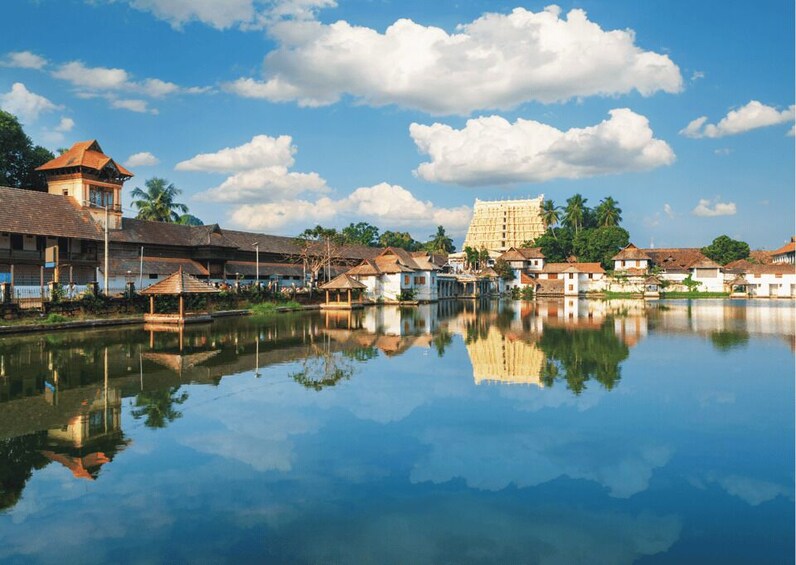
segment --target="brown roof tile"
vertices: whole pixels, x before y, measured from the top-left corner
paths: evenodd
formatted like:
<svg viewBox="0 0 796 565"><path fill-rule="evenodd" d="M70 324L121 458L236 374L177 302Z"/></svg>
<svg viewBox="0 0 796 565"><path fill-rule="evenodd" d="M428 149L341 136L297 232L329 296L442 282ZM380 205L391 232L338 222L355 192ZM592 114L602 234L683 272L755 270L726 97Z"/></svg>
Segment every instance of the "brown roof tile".
<svg viewBox="0 0 796 565"><path fill-rule="evenodd" d="M672 269L690 269L694 263L708 259L699 248L652 248L642 250L649 256L653 264L668 271Z"/></svg>
<svg viewBox="0 0 796 565"><path fill-rule="evenodd" d="M103 234L88 212L80 209L71 198L42 192L14 188L0 187L0 231L34 235L45 235L96 240L103 238Z"/></svg>
<svg viewBox="0 0 796 565"><path fill-rule="evenodd" d="M641 249L637 248L634 244L630 243L612 258L612 260L649 260L652 258Z"/></svg>
<svg viewBox="0 0 796 565"><path fill-rule="evenodd" d="M118 170L121 176L132 177L133 173L115 162L109 157L103 153L101 148L96 140L88 140L90 141L77 142L67 151L37 168L36 171L49 171L66 168L75 167L84 167L99 171L111 164Z"/></svg>
<svg viewBox="0 0 796 565"><path fill-rule="evenodd" d="M189 274L179 270L167 278L141 291L141 294L150 295L159 295L164 294L169 295L219 293L217 289Z"/></svg>
<svg viewBox="0 0 796 565"><path fill-rule="evenodd" d="M345 273L343 273L327 283L318 287L322 290L350 290L367 288L368 286Z"/></svg>

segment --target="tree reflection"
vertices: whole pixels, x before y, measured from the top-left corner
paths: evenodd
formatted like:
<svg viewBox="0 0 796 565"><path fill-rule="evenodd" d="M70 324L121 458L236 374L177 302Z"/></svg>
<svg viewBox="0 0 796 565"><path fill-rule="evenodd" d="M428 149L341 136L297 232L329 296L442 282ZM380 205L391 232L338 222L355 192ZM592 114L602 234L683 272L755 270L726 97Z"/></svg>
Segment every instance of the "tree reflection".
<svg viewBox="0 0 796 565"><path fill-rule="evenodd" d="M50 462L40 451L45 447L47 435L44 431L17 437L0 440L0 510L4 510L12 507L18 502L25 487L27 480L31 477L32 471L44 468Z"/></svg>
<svg viewBox="0 0 796 565"><path fill-rule="evenodd" d="M170 423L181 417L182 413L176 409L174 405L180 405L187 401L189 393L183 392L177 396L180 385L168 388L154 391L141 392L137 395L135 401L135 407L132 411L132 416L136 419L146 418L144 424L151 428L164 428Z"/></svg>
<svg viewBox="0 0 796 565"><path fill-rule="evenodd" d="M545 353L546 359L540 381L549 388L558 380L562 379L566 381L567 387L577 395L581 393L590 379L595 379L609 390L613 389L621 378L620 363L629 357L629 349L614 333L611 321L607 320L599 329L571 329L546 327L538 343L538 347Z"/></svg>
<svg viewBox="0 0 796 565"><path fill-rule="evenodd" d="M288 375L297 383L308 389L320 391L328 387L332 387L341 381L350 379L354 372L353 363L354 358L349 351L349 355L336 354L324 348L315 348L314 352L302 361L302 370ZM369 350L374 348L362 348Z"/></svg>
<svg viewBox="0 0 796 565"><path fill-rule="evenodd" d="M710 339L714 347L721 352L726 352L738 348L746 346L749 341L749 334L744 331L721 330L715 331L710 334Z"/></svg>
<svg viewBox="0 0 796 565"><path fill-rule="evenodd" d="M437 353L438 357L443 357L446 349L449 347L453 340L452 334L445 328L440 328L433 336L432 343Z"/></svg>

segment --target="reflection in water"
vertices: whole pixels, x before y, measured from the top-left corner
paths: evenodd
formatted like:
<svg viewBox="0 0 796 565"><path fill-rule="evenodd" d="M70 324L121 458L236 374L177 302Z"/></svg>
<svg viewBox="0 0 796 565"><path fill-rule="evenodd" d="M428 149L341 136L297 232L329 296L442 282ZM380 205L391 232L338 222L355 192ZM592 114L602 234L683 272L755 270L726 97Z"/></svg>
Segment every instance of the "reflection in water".
<svg viewBox="0 0 796 565"><path fill-rule="evenodd" d="M273 547L303 548L287 557L297 561L357 561L372 555L369 544L384 528L402 532L401 542L379 554L397 562L416 555L418 561L519 559L532 554L540 561L570 562L591 551L601 552L594 562L624 562L672 549L689 523L672 504L647 514L636 496L682 484L716 498L718 489L737 502L767 510L794 492L780 475L762 473L748 460L778 471L787 465L755 450L742 467L722 472L727 455L704 429L741 426L735 417L771 403L767 397L729 388L725 375L700 389L698 380L679 382L685 398L694 401L664 427L645 417L651 405L662 410L657 389L642 408L592 421L589 411L620 398L629 405L651 384L630 358L654 362L645 343L678 339L676 347L700 345L690 363L710 376L709 361L731 362L765 340L782 349L781 340L794 344L794 305L776 302L686 301L567 301L447 302L413 308L377 307L362 311L280 315L272 318L224 320L174 333L137 328L4 338L0 345L0 510L21 512L23 491L45 488L31 478L47 467L63 476L94 480L128 492L120 481L127 464L140 471L148 452L161 449L167 462L177 448L191 466L152 480L185 482L158 512L165 522L185 519L175 510L199 488L224 493L228 473L244 482L247 471L232 464L243 463L255 474L223 500L211 499L217 513L208 516L210 532L218 518L237 537L262 518L277 537ZM711 467L691 471L683 437L710 454ZM359 527L353 543L342 549L338 503ZM315 525L314 545L297 538L298 523ZM595 524L615 524L618 528L580 528L572 516L593 517ZM474 517L493 516L501 533L486 532ZM242 491L253 493L257 503L236 514ZM669 364L655 366L676 373L686 369L668 352ZM717 512L738 515L738 508L725 503ZM673 375L665 394L678 392ZM600 507L601 496L611 498L607 509ZM666 485L654 481L666 470ZM137 513L135 498L126 511Z"/></svg>

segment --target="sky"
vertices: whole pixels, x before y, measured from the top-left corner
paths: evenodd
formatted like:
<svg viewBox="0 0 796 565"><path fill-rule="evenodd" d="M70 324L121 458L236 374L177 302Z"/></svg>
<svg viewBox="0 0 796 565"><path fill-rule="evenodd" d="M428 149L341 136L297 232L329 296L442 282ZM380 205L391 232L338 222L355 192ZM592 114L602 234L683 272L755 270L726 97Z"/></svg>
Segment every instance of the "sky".
<svg viewBox="0 0 796 565"><path fill-rule="evenodd" d="M593 206L609 195L618 201L632 241L641 247L703 246L722 233L748 242L753 249L781 247L794 233L794 10L793 0L702 2L679 0L651 3L634 0L545 2L485 0L11 0L3 5L4 33L0 35L0 108L17 115L33 141L53 150L96 138L106 153L136 173L126 185L122 203L132 217L130 190L155 176L167 179L183 191L182 200L205 223L291 236L317 224L339 228L359 220L425 240L442 224L460 247L476 201L544 196L559 205L578 192Z"/></svg>

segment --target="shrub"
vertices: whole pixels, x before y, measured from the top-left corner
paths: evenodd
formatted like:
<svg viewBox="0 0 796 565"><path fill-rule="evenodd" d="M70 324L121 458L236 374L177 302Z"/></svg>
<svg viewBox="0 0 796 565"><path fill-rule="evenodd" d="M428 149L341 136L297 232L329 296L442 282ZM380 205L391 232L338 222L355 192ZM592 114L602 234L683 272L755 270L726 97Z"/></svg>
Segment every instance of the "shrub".
<svg viewBox="0 0 796 565"><path fill-rule="evenodd" d="M51 324L64 322L68 320L65 316L55 313L51 313L45 318L44 323Z"/></svg>
<svg viewBox="0 0 796 565"><path fill-rule="evenodd" d="M263 302L251 306L250 310L254 316L266 316L275 314L277 312L277 308L276 304L272 303Z"/></svg>

